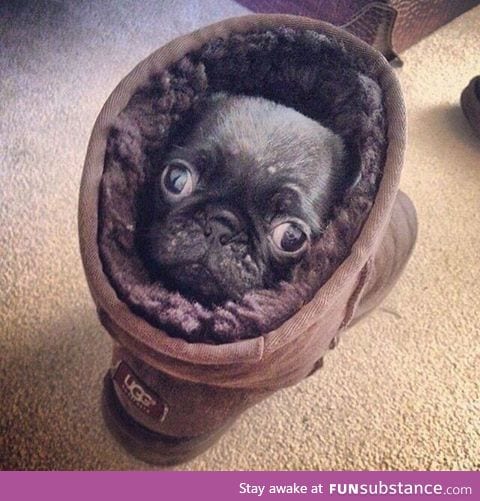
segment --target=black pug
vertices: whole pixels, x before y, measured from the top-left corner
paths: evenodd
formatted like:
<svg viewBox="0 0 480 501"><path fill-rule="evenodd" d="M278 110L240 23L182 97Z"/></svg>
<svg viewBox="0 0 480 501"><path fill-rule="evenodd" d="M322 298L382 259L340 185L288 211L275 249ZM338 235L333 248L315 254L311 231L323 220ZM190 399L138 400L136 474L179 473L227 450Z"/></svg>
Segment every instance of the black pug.
<svg viewBox="0 0 480 501"><path fill-rule="evenodd" d="M141 245L150 271L170 288L206 305L218 304L228 300L238 300L246 291L256 288L270 288L282 280L290 280L301 262L308 256L311 244L320 236L347 176L344 144L341 138L317 122L290 108L262 98L216 93L202 101L187 131L158 167L158 175L153 183L154 213Z"/></svg>

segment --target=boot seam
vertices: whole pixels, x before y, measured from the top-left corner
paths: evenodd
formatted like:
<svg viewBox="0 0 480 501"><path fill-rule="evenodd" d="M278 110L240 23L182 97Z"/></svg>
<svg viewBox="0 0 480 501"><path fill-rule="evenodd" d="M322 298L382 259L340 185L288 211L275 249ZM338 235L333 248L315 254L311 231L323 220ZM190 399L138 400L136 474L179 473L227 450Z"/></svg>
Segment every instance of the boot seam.
<svg viewBox="0 0 480 501"><path fill-rule="evenodd" d="M361 298L363 290L368 282L368 278L370 277L371 259L369 259L360 272L357 284L348 301L346 306L345 311L344 317L340 326L340 330L344 330L347 329L350 323L353 318L358 304Z"/></svg>

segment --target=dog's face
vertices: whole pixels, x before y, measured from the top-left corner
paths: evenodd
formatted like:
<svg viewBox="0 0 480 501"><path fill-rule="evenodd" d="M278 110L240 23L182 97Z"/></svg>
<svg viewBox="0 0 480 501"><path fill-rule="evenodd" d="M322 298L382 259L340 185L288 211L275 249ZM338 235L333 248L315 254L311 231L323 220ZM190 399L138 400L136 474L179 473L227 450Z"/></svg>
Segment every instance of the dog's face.
<svg viewBox="0 0 480 501"><path fill-rule="evenodd" d="M320 235L324 220L330 210L343 174L343 145L340 138L314 121L291 109L260 98L216 94L205 100L190 130L159 167L153 194L156 206L154 219L147 233L145 248L149 263L166 285L204 304L220 303L230 299L237 299L250 289L271 287L283 279L290 279L300 261L308 256L311 242Z"/></svg>

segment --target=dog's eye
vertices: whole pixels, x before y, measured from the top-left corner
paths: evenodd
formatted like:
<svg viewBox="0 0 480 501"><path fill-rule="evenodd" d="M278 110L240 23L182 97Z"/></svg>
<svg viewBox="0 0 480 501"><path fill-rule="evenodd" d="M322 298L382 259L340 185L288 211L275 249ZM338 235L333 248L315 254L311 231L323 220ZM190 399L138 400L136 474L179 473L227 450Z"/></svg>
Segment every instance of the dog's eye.
<svg viewBox="0 0 480 501"><path fill-rule="evenodd" d="M285 222L275 227L272 232L272 239L275 244L281 251L289 253L297 253L305 247L307 243L307 235L299 225L293 222Z"/></svg>
<svg viewBox="0 0 480 501"><path fill-rule="evenodd" d="M162 186L167 195L174 199L179 199L188 196L193 192L194 184L194 180L191 169L187 163L182 161L177 161L170 163L164 170L161 179Z"/></svg>

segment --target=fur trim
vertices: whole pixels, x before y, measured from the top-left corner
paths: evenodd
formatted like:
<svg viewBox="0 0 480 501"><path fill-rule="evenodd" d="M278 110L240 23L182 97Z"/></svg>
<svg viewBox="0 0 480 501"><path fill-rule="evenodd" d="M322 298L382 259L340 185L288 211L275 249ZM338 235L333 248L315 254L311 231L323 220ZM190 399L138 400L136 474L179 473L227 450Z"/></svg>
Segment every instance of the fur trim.
<svg viewBox="0 0 480 501"><path fill-rule="evenodd" d="M347 256L371 208L381 176L386 150L386 128L381 89L371 74L365 61L348 53L341 45L316 32L282 28L277 30L232 35L227 39L215 39L154 77L132 96L127 106L119 115L109 134L100 194L98 240L104 270L118 295L134 312L171 335L181 337L191 342L224 343L262 335L278 327L308 302ZM291 283L280 283L276 290L251 290L238 302L231 302L209 309L165 288L161 282L152 280L136 249L135 232L141 224L141 214L150 207L142 192L175 134L181 129L196 102L207 94L219 91L261 96L294 108L342 135L347 145L352 176L360 174L360 180L348 190L334 210L329 225L314 247L309 261L305 262Z"/></svg>

